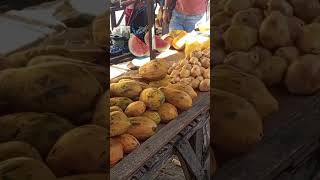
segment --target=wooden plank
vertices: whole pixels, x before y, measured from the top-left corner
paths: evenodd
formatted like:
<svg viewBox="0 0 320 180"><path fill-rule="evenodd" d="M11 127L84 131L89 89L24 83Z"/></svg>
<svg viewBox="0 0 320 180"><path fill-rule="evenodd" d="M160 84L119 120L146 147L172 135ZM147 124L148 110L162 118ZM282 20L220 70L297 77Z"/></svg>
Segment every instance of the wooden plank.
<svg viewBox="0 0 320 180"><path fill-rule="evenodd" d="M111 23L111 30L115 27L116 23L116 19L115 10L114 9L110 9L110 15L111 21L110 19Z"/></svg>
<svg viewBox="0 0 320 180"><path fill-rule="evenodd" d="M173 146L168 144L169 145L167 145L151 159L146 163L146 173L144 173L142 177L141 177L134 176L133 180L135 178L141 180L149 180L154 179L157 175L157 171L161 169L168 161L172 156L174 152L174 150Z"/></svg>
<svg viewBox="0 0 320 180"><path fill-rule="evenodd" d="M188 142L186 141L191 138L194 135L200 130L204 128L209 122L209 117L210 113L208 112L206 112L199 116L187 127L186 126L186 130L181 132L180 135L184 137L182 141ZM177 151L177 156L178 156L182 165L182 168L184 172L186 180L192 180L196 178L193 174L195 174L189 169L190 163L192 166L194 162L186 161L183 156L183 155L178 152ZM201 163L201 161L199 161L201 168L204 171L209 169L210 168L210 164L207 164L207 166L203 168L201 167L206 163ZM189 153L185 153L188 155L185 156L189 156ZM209 175L208 177L203 177L209 179ZM189 130L187 130L187 129L191 129Z"/></svg>
<svg viewBox="0 0 320 180"><path fill-rule="evenodd" d="M153 5L154 7L153 1L149 1L151 0L147 1L147 9L148 21L148 25L149 41L149 45L150 59L155 59L155 53L154 49L155 47L154 38L154 34L153 30L154 26L154 9Z"/></svg>
<svg viewBox="0 0 320 180"><path fill-rule="evenodd" d="M200 162L197 158L197 156L194 151L189 142L185 139L184 139L180 141L176 146L177 149L183 160L188 168L191 172L194 177L192 177L192 179L196 178L198 180L203 180L204 176L204 174L201 163Z"/></svg>
<svg viewBox="0 0 320 180"><path fill-rule="evenodd" d="M183 156L178 152L175 154L177 155L180 162L181 163L181 167L184 173L185 179L188 180L194 180L195 178L195 177L191 171L188 167L188 163L184 160Z"/></svg>
<svg viewBox="0 0 320 180"><path fill-rule="evenodd" d="M209 93L201 93L198 98L194 102L194 104L192 108L180 114L176 120L169 123L153 136L140 145L140 147L131 153L127 156L115 166L111 170L111 178L114 178L120 180L128 179L138 168L142 166L166 144L171 141L174 137L193 121L199 114L203 112L208 111L210 102Z"/></svg>
<svg viewBox="0 0 320 180"><path fill-rule="evenodd" d="M148 161L143 167L140 167L139 171L134 174L136 175L132 176L132 179L140 179L142 178L147 180L152 179L157 171L160 170L160 163L162 164L169 159L166 158L173 156L173 153L178 155L180 154L175 151L174 150L174 145L182 139L189 139L195 132L203 127L209 122L208 117L209 112L207 112L202 114L199 116L186 127L176 136L166 145L159 151L150 159ZM162 128L166 126L162 124L161 123L157 129L158 130ZM187 178L188 177L188 173L186 173ZM201 120L199 123L198 118ZM183 165L182 168L186 169L188 168L184 168ZM182 164L185 162L183 160ZM206 117L204 118L200 118L201 117ZM185 167L187 166L186 164ZM144 173L141 172L143 171Z"/></svg>
<svg viewBox="0 0 320 180"><path fill-rule="evenodd" d="M277 113L272 117L274 121L280 124L276 129L268 129L271 131L264 131L269 133L259 146L251 153L235 159L227 163L219 170L213 180L248 180L252 179L256 180L265 179L271 179L288 166L292 161L297 159L307 153L298 153L301 152L307 152L311 145L318 140L320 133L320 123L319 118L320 114L319 109L320 105L319 93L318 95L306 97L292 96L285 98L281 101L280 112ZM268 126L270 128L276 126Z"/></svg>
<svg viewBox="0 0 320 180"><path fill-rule="evenodd" d="M122 55L111 58L110 59L110 64L112 65L121 63L126 62L133 60L134 56L130 53L124 53L126 54L122 54Z"/></svg>
<svg viewBox="0 0 320 180"><path fill-rule="evenodd" d="M198 130L197 130L195 134L191 137L190 142L191 145L193 149L194 150L198 160L200 161L201 165L204 165L202 164L203 158L203 153L202 155L203 149L204 139L204 135L203 128L202 128Z"/></svg>

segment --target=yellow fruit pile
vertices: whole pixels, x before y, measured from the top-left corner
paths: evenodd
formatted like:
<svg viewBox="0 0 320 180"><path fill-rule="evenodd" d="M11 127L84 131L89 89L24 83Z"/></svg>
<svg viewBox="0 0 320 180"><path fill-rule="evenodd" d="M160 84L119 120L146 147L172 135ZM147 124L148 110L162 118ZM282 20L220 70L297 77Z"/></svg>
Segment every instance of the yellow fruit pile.
<svg viewBox="0 0 320 180"><path fill-rule="evenodd" d="M179 112L191 108L193 100L197 95L191 86L180 84L170 84L170 78L167 74L168 66L164 63L157 60L153 60L142 66L138 71L140 76L143 77L143 81L139 81L130 79L122 79L116 82L110 83L110 136L111 140L110 147L110 165L113 166L121 160L124 156L124 154L129 153L136 149L141 144L139 143L146 140L156 133L156 128L159 123L168 123L177 118Z"/></svg>
<svg viewBox="0 0 320 180"><path fill-rule="evenodd" d="M213 13L211 19L211 23L213 27L214 57L214 64L220 64L224 63L239 69L246 73L254 75L260 79L268 86L284 83L287 87L288 91L295 94L311 94L320 89L320 81L316 80L319 75L320 69L319 57L320 53L320 34L319 36L320 26L319 20L320 14L320 2L316 0L305 1L301 0L245 0L241 1L233 0L217 0L212 4L213 8Z"/></svg>
<svg viewBox="0 0 320 180"><path fill-rule="evenodd" d="M206 49L202 51L198 50L192 52L190 56L185 58L174 64L169 68L168 73L172 79L171 78L171 83L175 84L178 83L189 85L193 88L195 89L199 89L201 91L209 91L210 89L210 49Z"/></svg>
<svg viewBox="0 0 320 180"><path fill-rule="evenodd" d="M199 33L187 33L186 31L180 30L175 30L161 37L163 39L170 43L172 48L179 51L184 51L186 56L189 57L192 52L196 50L202 50L210 48L210 37L206 35Z"/></svg>

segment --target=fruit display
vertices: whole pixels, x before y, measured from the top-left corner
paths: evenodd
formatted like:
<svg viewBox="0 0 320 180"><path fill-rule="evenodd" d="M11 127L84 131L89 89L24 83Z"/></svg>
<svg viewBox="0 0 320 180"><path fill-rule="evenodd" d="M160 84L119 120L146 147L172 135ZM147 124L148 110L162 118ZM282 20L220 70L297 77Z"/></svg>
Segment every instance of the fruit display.
<svg viewBox="0 0 320 180"><path fill-rule="evenodd" d="M221 150L227 152L238 153L247 152L255 145L261 140L263 133L263 123L261 117L254 107L245 99L241 97L228 92L216 89L213 88L211 98L215 104L214 108L215 116L215 120L211 126L211 131L213 135L212 143Z"/></svg>
<svg viewBox="0 0 320 180"><path fill-rule="evenodd" d="M210 83L210 49L206 49L202 51L200 50L196 50L191 53L190 58L187 57L172 65L168 70L168 74L170 74L172 84L182 84L191 86L194 89L198 89L201 91L209 91Z"/></svg>
<svg viewBox="0 0 320 180"><path fill-rule="evenodd" d="M16 158L11 158L7 160L3 161L0 162L0 174L2 174L3 179L21 180L25 179L36 180L56 180L57 178L51 171L42 161L38 160L28 157L14 157Z"/></svg>
<svg viewBox="0 0 320 180"><path fill-rule="evenodd" d="M220 0L212 5L216 9L211 16L211 20L214 25L213 29L214 48L214 65L220 64L224 63L237 68L246 73L253 74L265 83L269 87L277 84L284 83L287 71L294 61L301 60L303 56L310 54L319 55L318 45L319 37L318 33L320 25L316 20L319 16L320 2L315 0L310 3L299 0L283 0L279 1L271 0L262 1L258 0L241 2ZM309 94L309 92L304 92L302 88L300 92L294 92L297 94ZM308 70L303 73L307 76Z"/></svg>
<svg viewBox="0 0 320 180"><path fill-rule="evenodd" d="M173 49L180 51L184 51L186 57L189 57L192 52L196 50L202 50L210 48L210 37L202 32L197 32L187 33L186 31L180 30L174 30L165 35L162 36L162 40L163 39L170 44ZM209 33L209 30L205 31Z"/></svg>
<svg viewBox="0 0 320 180"><path fill-rule="evenodd" d="M42 160L41 156L37 149L34 148L34 147L27 143L22 141L8 141L10 142L0 143L0 161L4 161L12 158L21 157L29 157L38 160Z"/></svg>
<svg viewBox="0 0 320 180"><path fill-rule="evenodd" d="M146 33L143 40L140 39L140 38L133 34L131 34L128 44L129 50L134 56L139 57L149 56L150 52L149 51L149 33ZM155 50L159 52L163 52L169 49L170 48L170 44L166 41L162 39L161 38L160 36L156 35L154 35L155 45Z"/></svg>
<svg viewBox="0 0 320 180"><path fill-rule="evenodd" d="M107 155L105 147L107 146L106 140L108 135L107 131L105 128L95 125L84 125L73 129L62 136L55 144L49 153L47 157L46 161L51 170L59 177L64 176L69 176L73 174L90 173L96 171L97 169L101 172L105 171L107 167L105 160L107 159ZM87 165L90 164L90 166Z"/></svg>
<svg viewBox="0 0 320 180"><path fill-rule="evenodd" d="M103 47L105 47L108 43L106 36L108 32L108 30L104 27L108 26L107 24L108 20L108 16L107 13L104 13L104 14L97 16L92 23L92 36L94 40L95 43Z"/></svg>
<svg viewBox="0 0 320 180"><path fill-rule="evenodd" d="M211 16L211 23L213 31L213 61L212 76L214 85L211 91L217 118L211 122L211 129L214 134L211 138L211 144L229 158L236 154L249 152L263 137L263 120L270 115L278 111L280 107L278 101L271 93L270 89L283 84L291 95L311 95L320 89L320 82L318 82L320 53L319 48L319 33L320 2L316 0L309 1L297 0L218 0L211 4L213 10ZM182 75L187 74L184 70Z"/></svg>
<svg viewBox="0 0 320 180"><path fill-rule="evenodd" d="M170 48L170 44L165 41L166 40L161 39L161 37L157 35L154 35L155 41L155 50L159 52L164 52ZM150 44L149 46L149 41L150 37L149 36L149 32L148 32L145 34L144 41L148 46L149 48Z"/></svg>
<svg viewBox="0 0 320 180"><path fill-rule="evenodd" d="M135 56L138 57L148 56L150 54L148 46L141 40L136 36L132 34L130 37L129 41L128 42L129 51Z"/></svg>
<svg viewBox="0 0 320 180"><path fill-rule="evenodd" d="M108 42L105 28L107 16L104 14L97 17L87 28L79 29L69 29L61 34L50 36L45 40L24 49L3 57L1 64L0 75L0 103L0 179L33 180L44 180L94 178L105 179L107 164L107 149L109 118L106 100L109 96L108 72L105 66L105 53L103 49ZM120 106L124 111L127 105L131 103L125 98L114 98L113 103ZM130 123L120 116L121 122L115 132ZM79 38L70 37L70 32L82 37L86 44L79 43ZM114 89L120 96L124 93L118 90L124 87L120 82ZM141 91L143 89L132 89L131 95Z"/></svg>
<svg viewBox="0 0 320 180"><path fill-rule="evenodd" d="M157 132L157 128L160 123L166 124L177 119L178 114L191 108L193 104L193 100L198 96L197 91L210 91L210 49L200 49L191 51L191 62L185 63L191 66L189 70L189 76L199 81L197 86L191 86L191 83L174 82L169 72L171 67L165 62L157 59L150 61L139 68L137 72L141 78L135 79L129 77L125 78L118 78L111 80L110 89L110 138L111 142L110 153L110 165L113 166L119 162L127 154L135 150L138 146Z"/></svg>

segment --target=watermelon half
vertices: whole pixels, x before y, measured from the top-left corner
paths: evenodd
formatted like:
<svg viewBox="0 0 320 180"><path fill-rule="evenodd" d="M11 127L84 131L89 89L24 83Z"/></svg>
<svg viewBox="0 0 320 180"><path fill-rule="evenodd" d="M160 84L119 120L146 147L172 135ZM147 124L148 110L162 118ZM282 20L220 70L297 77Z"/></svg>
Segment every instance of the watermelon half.
<svg viewBox="0 0 320 180"><path fill-rule="evenodd" d="M169 43L166 41L162 39L161 38L160 36L156 35L154 35L155 39L155 50L157 50L159 52L163 52L169 49L170 47L170 43ZM145 35L144 39L146 44L149 45L149 33L148 31Z"/></svg>
<svg viewBox="0 0 320 180"><path fill-rule="evenodd" d="M129 51L135 56L138 57L149 56L150 54L148 45L146 44L142 41L136 36L133 34L132 33L128 42Z"/></svg>

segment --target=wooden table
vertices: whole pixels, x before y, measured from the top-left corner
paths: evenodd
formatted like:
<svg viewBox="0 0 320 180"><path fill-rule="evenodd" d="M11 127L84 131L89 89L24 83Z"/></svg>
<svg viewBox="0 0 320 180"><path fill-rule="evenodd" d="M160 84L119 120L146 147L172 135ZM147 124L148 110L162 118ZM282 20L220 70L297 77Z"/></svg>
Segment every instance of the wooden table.
<svg viewBox="0 0 320 180"><path fill-rule="evenodd" d="M209 175L210 163L209 151L210 139L210 114L209 110L210 104L210 96L209 92L201 92L196 99L193 100L193 107L188 110L181 113L177 119L167 124L160 124L157 129L157 133L141 144L136 150L124 157L118 164L111 168L110 173L110 178L113 180L123 180L134 179L151 180L156 177L157 173L162 167L173 155L177 155L182 165L185 177L188 180L194 179L199 180L205 180L210 179ZM167 54L163 53L156 58L166 63L170 66L184 57L184 53L170 50ZM132 57L123 55L126 58L115 58L111 61L116 64L125 61L130 61ZM124 76L137 77L137 70L131 70L119 76Z"/></svg>
<svg viewBox="0 0 320 180"><path fill-rule="evenodd" d="M288 94L285 88L278 88L272 91L275 96L279 100L280 106L279 112L275 113L265 120L264 129L265 136L263 140L252 152L232 160L223 165L211 179L216 180L274 180L292 179L302 180L309 179L308 176L312 176L314 169L311 169L311 165L308 167L301 168L306 162L319 161L319 160L315 154L319 154L315 151L319 148L320 126L320 93L310 96L295 96ZM318 163L317 167L319 171L319 162Z"/></svg>

